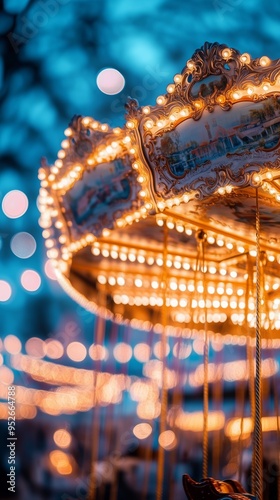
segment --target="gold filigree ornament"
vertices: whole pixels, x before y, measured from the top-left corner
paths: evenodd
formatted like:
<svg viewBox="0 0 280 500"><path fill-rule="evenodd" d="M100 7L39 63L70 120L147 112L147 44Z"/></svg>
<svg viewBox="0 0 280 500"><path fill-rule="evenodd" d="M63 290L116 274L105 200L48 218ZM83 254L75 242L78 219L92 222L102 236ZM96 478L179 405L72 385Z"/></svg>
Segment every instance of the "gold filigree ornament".
<svg viewBox="0 0 280 500"><path fill-rule="evenodd" d="M268 337L279 337L280 323L280 247L279 243L280 203L280 163L279 159L280 103L280 60L272 61L267 57L254 59L224 45L206 43L187 62L181 74L175 74L174 81L167 86L167 93L158 97L156 105L140 107L135 99L128 99L125 128L112 128L89 117L75 116L65 133L66 137L54 165L49 168L44 162L38 173L41 184L39 205L48 258L52 260L60 283L71 296L89 310L120 322L131 321L132 326L162 330L161 310L164 300L166 307L166 323L171 334L184 329L186 336L195 327L198 331L204 323L206 308L208 329L218 334L252 334L255 320L256 191L258 191L261 226L260 248L262 253L263 287L263 325ZM196 234L202 231L205 242L204 265L198 266L199 241ZM164 250L164 229L168 231L167 246ZM161 281L164 274L166 286Z"/></svg>

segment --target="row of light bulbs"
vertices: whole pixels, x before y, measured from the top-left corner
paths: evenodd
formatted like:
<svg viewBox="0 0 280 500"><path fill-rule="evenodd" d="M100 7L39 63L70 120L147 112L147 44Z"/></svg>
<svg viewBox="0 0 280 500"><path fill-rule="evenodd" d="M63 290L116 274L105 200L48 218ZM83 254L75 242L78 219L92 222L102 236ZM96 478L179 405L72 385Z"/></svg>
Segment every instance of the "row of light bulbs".
<svg viewBox="0 0 280 500"><path fill-rule="evenodd" d="M203 299L190 299L186 297L180 298L173 295L166 298L165 303L167 307L178 308L183 308L197 309L195 308L203 309L207 308L207 310L220 309L229 309L245 311L246 307L246 303L245 300L238 300L235 296L229 300L223 296L221 300L217 299L207 299L206 301ZM157 295L129 295L126 293L114 293L113 298L114 302L118 304L142 306L149 306L147 305L162 307L164 302L163 298ZM255 311L255 302L254 299L249 302L247 306L249 311Z"/></svg>
<svg viewBox="0 0 280 500"><path fill-rule="evenodd" d="M92 250L92 254L96 257L101 256L105 258L110 258L114 260L118 259L124 262L128 261L132 263L137 262L141 264L156 265L161 268L164 264L163 255L160 251L144 249L130 248L123 245L119 245L113 242L112 244L97 241L93 243ZM166 265L169 268L173 267L177 269L191 270L196 271L196 264L178 252L175 255L167 254ZM233 278L237 278L238 274L237 271L233 270L229 271L225 266L212 263L208 263L204 265L204 271L213 275L218 273L224 276L228 275ZM219 246L225 245L231 250L233 247L233 243L218 239L219 243ZM244 253L245 249L239 245L239 253ZM268 259L272 262L276 259L272 254ZM214 243L214 237L209 236L210 243ZM254 249L249 252L252 256L256 255Z"/></svg>
<svg viewBox="0 0 280 500"><path fill-rule="evenodd" d="M172 109L168 117L164 117L154 120L150 118L143 122L146 129L155 131L164 127L170 122L175 122L191 115L192 114L192 110L190 106L184 106L179 110L176 108ZM233 90L231 93L231 98L236 101L245 97L261 94L263 91L268 93L270 86L273 84L269 81L265 81L262 85L256 86L251 85L244 89ZM166 89L168 94L173 94L176 90L176 85L180 85L182 81L182 75L176 74L174 77L174 83L167 85ZM167 95L161 95L156 98L156 103L161 106L165 105L167 101ZM270 60L268 57L264 56L259 59L260 66L264 67L270 64ZM240 57L240 61L244 64L249 64L250 60L251 60L249 54L242 54ZM226 61L230 58L232 51L228 48L223 50L222 55ZM188 68L191 73L195 72L195 63L190 59L187 63ZM144 106L141 112L145 115L149 115L154 109L148 106ZM218 104L222 104L226 102L226 98L223 94L219 94L216 99ZM194 102L195 109L199 109L203 108L203 101L199 99ZM127 124L128 128L134 128L137 124L130 120Z"/></svg>

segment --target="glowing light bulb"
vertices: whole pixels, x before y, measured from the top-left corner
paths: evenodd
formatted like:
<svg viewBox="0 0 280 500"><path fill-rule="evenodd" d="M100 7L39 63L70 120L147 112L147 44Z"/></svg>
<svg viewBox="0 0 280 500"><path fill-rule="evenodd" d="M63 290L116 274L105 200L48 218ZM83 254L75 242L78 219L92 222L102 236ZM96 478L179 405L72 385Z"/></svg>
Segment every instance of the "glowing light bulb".
<svg viewBox="0 0 280 500"><path fill-rule="evenodd" d="M229 250L232 250L233 249L233 245L232 242L228 242L227 241L226 246Z"/></svg>
<svg viewBox="0 0 280 500"><path fill-rule="evenodd" d="M150 129L154 126L154 122L151 120L147 120L145 123L145 127L149 129Z"/></svg>
<svg viewBox="0 0 280 500"><path fill-rule="evenodd" d="M193 70L195 66L193 61L192 60L188 60L187 63L187 65L188 69Z"/></svg>
<svg viewBox="0 0 280 500"><path fill-rule="evenodd" d="M222 57L226 59L228 59L231 55L231 50L228 48L224 48L226 49L223 49L222 53Z"/></svg>
<svg viewBox="0 0 280 500"><path fill-rule="evenodd" d="M262 56L264 57L261 57L259 61L261 66L265 67L266 66L270 63L270 59L266 56Z"/></svg>
<svg viewBox="0 0 280 500"><path fill-rule="evenodd" d="M133 129L135 127L134 122L130 121L129 120L126 124L127 127L131 129Z"/></svg>
<svg viewBox="0 0 280 500"><path fill-rule="evenodd" d="M241 62L245 64L249 64L250 63L250 59L251 59L249 54L247 53L245 53L241 55L240 58Z"/></svg>
<svg viewBox="0 0 280 500"><path fill-rule="evenodd" d="M175 84L176 83L180 83L182 79L182 75L180 74L176 74L173 79L174 79Z"/></svg>
<svg viewBox="0 0 280 500"><path fill-rule="evenodd" d="M157 104L161 105L165 103L165 97L163 96L158 96L156 100Z"/></svg>

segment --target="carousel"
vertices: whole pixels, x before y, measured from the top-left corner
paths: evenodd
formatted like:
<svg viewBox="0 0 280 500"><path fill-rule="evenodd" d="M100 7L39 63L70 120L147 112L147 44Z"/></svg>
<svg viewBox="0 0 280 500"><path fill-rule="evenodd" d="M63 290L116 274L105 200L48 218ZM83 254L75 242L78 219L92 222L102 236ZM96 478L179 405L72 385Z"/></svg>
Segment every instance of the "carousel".
<svg viewBox="0 0 280 500"><path fill-rule="evenodd" d="M184 384L194 380L183 376L188 369L187 360L181 355L180 380L172 384L166 353L171 339L176 340L177 351L186 340L199 341L202 347L203 362L196 373L201 381L202 393L201 456L203 477L200 483L184 473L182 489L189 500L204 498L262 499L264 490L263 459L265 451L263 444L264 432L274 432L274 439L279 440L279 405L276 378L278 367L273 355L280 345L280 172L280 60L272 61L266 56L256 59L219 43L205 43L187 62L182 72L175 75L173 82L167 85L167 93L158 97L155 105L139 106L135 99L127 99L125 127L112 128L89 117L75 116L67 129L56 161L49 167L44 160L39 171L41 184L39 200L40 220L48 256L52 261L59 282L66 292L83 307L99 317L127 327L133 336L134 329L155 333L160 343L161 355L157 402L159 410L152 417L159 437L155 499L164 499L164 483L168 434L179 428L181 433L176 442L188 440L188 433L197 425L182 408L180 396ZM242 346L247 357L236 367L236 380L240 383L237 396L242 411L226 423L219 412L213 415L213 388L225 379L226 364L211 363L210 352L213 346L231 345L235 350ZM216 455L220 450L211 433L216 426L230 437L232 446L237 450L237 465L234 478L213 479L209 474L209 469L219 474L219 468L213 468L214 453L209 454L209 438ZM242 456L250 453L252 468L251 492L247 492L242 484ZM87 498L94 499L96 494L95 479L96 456L92 456L91 482ZM270 391L274 407L267 409L262 397ZM276 461L279 469L279 445ZM272 354L267 362L267 349ZM220 410L224 403L220 394ZM97 394L96 384L92 393Z"/></svg>

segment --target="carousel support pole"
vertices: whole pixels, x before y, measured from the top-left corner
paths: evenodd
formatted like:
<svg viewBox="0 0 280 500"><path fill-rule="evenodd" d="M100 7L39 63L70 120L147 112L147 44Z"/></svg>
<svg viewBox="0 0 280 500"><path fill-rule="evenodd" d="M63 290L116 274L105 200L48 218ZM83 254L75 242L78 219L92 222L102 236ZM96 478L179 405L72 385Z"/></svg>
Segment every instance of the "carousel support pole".
<svg viewBox="0 0 280 500"><path fill-rule="evenodd" d="M162 319L163 329L161 342L162 352L162 381L161 404L160 425L159 436L165 431L166 425L166 421L168 400L168 396L166 380L166 366L165 357L167 341L167 333L166 329L167 321L167 311L166 307L167 289L167 264L166 266L167 255L168 227L167 227L166 222L163 227L164 232L163 251L163 273L162 280L163 300ZM157 483L156 496L156 500L161 500L163 492L164 470L164 449L159 443L158 454Z"/></svg>
<svg viewBox="0 0 280 500"><path fill-rule="evenodd" d="M251 336L247 334L246 349L247 363L249 375L249 380L248 384L250 404L250 411L251 417L253 422L255 422L255 377L254 354L253 345ZM247 329L249 330L248 318L249 310L248 306L249 302L250 292L254 293L253 292L253 283L254 265L248 254L247 263L247 276L245 305L246 303L245 312L245 316L247 323ZM255 465L254 461L255 457L253 452L252 456L251 473L251 490L255 495ZM240 462L240 467L239 476L241 481L242 467L242 462ZM243 420L241 423L241 434L243 434Z"/></svg>
<svg viewBox="0 0 280 500"><path fill-rule="evenodd" d="M98 397L97 397L99 381L98 380L99 372L101 372L101 361L99 361L93 374L93 431L92 450L91 463L90 480L89 489L87 497L87 500L95 500L96 496L97 481L96 480L96 463L98 459L99 444L100 426L100 410L98 404ZM103 344L105 323L103 317L97 317L97 325L96 340L97 344Z"/></svg>
<svg viewBox="0 0 280 500"><path fill-rule="evenodd" d="M202 477L205 478L208 476L208 461L209 447L208 430L209 408L209 386L208 382L209 376L208 374L209 370L209 338L207 324L207 310L206 303L207 295L206 291L205 266L205 246L207 239L207 235L202 228L196 232L197 246L198 247L195 272L195 287L197 287L197 278L199 266L203 276L203 290L204 312L204 372L203 395L203 441L202 448L203 454L202 473Z"/></svg>
<svg viewBox="0 0 280 500"><path fill-rule="evenodd" d="M209 444L208 428L209 410L209 385L208 381L209 377L209 339L207 322L206 291L205 266L205 249L206 235L207 234L203 233L202 248L202 262L203 282L204 306L204 375L203 398L203 460L202 473L204 478L208 476L208 466Z"/></svg>
<svg viewBox="0 0 280 500"><path fill-rule="evenodd" d="M257 500L262 500L263 496L263 460L262 437L262 384L261 361L261 299L262 295L261 284L261 265L260 244L260 218L258 194L258 188L256 188L256 250L257 254L256 259L256 363L255 386L255 411L254 434L254 452L255 474L254 472L255 480L255 493Z"/></svg>

